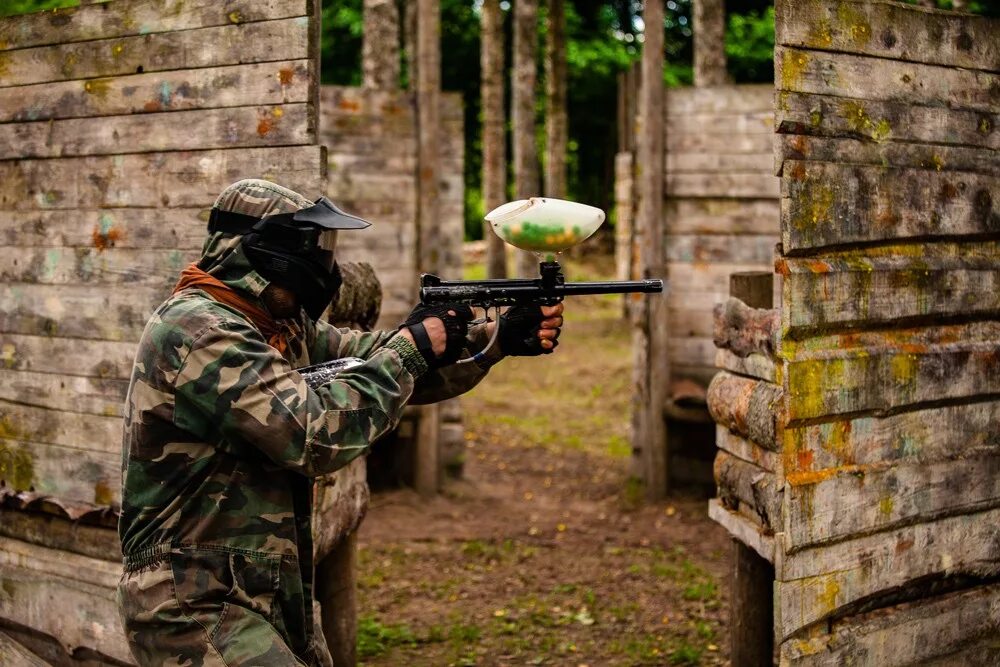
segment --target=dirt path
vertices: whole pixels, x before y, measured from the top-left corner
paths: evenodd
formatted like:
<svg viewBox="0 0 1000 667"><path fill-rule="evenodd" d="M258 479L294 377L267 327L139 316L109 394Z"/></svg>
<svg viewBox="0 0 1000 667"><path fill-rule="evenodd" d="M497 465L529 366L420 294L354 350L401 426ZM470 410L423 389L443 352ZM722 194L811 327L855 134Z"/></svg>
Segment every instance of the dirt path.
<svg viewBox="0 0 1000 667"><path fill-rule="evenodd" d="M560 351L551 358L506 360L481 386L464 398L468 448L463 481L449 483L445 495L427 504L406 490L377 493L360 535L360 656L366 665L618 665L725 664L726 593L722 587L729 564L728 536L706 517L703 499L675 498L660 504L642 505L640 488L628 479L629 330L620 322L616 300L595 299L571 303Z"/></svg>

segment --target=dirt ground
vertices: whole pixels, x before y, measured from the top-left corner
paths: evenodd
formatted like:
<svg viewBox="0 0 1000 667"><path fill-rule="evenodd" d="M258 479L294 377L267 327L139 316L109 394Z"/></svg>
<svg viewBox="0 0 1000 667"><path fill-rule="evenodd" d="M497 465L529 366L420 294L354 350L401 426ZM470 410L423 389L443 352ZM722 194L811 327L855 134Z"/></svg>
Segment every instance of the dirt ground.
<svg viewBox="0 0 1000 667"><path fill-rule="evenodd" d="M567 306L567 320L557 354L539 359L509 359L494 369L483 383L463 399L467 445L463 480L448 482L444 494L428 504L407 489L376 493L360 534L359 573L359 657L365 665L695 665L726 663L727 574L730 565L729 537L707 517L705 499L675 496L662 503L643 504L641 487L629 477L628 431L631 390L631 332L620 316L620 300L612 297L574 298ZM593 279L606 272L570 265L568 279Z"/></svg>

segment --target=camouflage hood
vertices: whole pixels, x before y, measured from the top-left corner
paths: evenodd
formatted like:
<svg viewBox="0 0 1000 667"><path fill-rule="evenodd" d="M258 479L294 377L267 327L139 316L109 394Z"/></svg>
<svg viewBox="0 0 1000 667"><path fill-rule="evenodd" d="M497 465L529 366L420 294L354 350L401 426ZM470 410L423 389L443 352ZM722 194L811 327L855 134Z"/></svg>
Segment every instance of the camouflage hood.
<svg viewBox="0 0 1000 667"><path fill-rule="evenodd" d="M203 247L198 267L232 288L258 298L270 282L254 270L241 247L242 236L217 232L209 235ZM258 218L281 213L291 213L312 206L312 202L296 192L265 180L257 179L245 179L228 186L216 200L212 208L253 216Z"/></svg>

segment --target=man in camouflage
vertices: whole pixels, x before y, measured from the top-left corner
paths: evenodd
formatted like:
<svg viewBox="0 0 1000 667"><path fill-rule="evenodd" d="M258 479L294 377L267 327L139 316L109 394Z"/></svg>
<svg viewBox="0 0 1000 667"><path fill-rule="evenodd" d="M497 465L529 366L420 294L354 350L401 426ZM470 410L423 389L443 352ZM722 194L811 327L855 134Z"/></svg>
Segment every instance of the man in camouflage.
<svg viewBox="0 0 1000 667"><path fill-rule="evenodd" d="M504 354L534 355L555 348L563 307L510 310L500 322L467 326L472 314L459 307L433 310L418 306L399 331L363 332L338 329L307 315L302 284L284 285L263 275L244 241L251 237L228 230L210 234L199 262L186 270L173 295L154 312L141 337L127 398L123 444L123 503L119 529L124 557L124 572L118 591L118 604L132 653L140 665L332 665L313 610L312 478L334 471L367 452L373 441L396 425L404 405L450 399L474 386ZM314 204L297 193L265 181L245 180L228 187L218 198L213 209L258 219L310 210ZM311 388L294 368L350 356L365 360L321 387ZM497 325L501 344L476 363L449 364L483 349Z"/></svg>

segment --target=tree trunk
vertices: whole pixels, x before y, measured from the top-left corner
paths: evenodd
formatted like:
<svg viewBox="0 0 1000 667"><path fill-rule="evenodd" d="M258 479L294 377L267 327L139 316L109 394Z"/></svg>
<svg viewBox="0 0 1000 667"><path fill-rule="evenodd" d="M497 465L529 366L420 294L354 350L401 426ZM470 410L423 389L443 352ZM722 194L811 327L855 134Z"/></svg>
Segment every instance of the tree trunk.
<svg viewBox="0 0 1000 667"><path fill-rule="evenodd" d="M482 134L483 154L483 196L486 212L506 202L506 166L504 84L505 69L503 16L499 0L484 0L482 11L482 49L481 53L483 126ZM505 278L507 274L505 243L491 229L489 223L484 221L484 239L486 243L486 271L489 279Z"/></svg>
<svg viewBox="0 0 1000 667"><path fill-rule="evenodd" d="M514 0L514 52L512 96L513 139L515 194L518 200L540 195L539 170L535 131L535 111L537 28L537 0ZM517 251L517 272L520 276L529 277L537 274L537 259L531 252Z"/></svg>
<svg viewBox="0 0 1000 667"><path fill-rule="evenodd" d="M693 7L694 86L711 86L728 84L730 80L727 72L725 48L725 0L693 0Z"/></svg>
<svg viewBox="0 0 1000 667"><path fill-rule="evenodd" d="M646 0L643 16L646 29L643 47L637 142L638 205L637 242L640 252L640 273L650 277L663 275L665 266L663 249L664 143L663 117L664 113L664 15L663 0ZM633 451L637 453L636 467L644 482L647 499L654 500L664 497L667 490L667 436L663 410L669 377L666 333L668 329L665 297L664 293L646 295L639 310L633 342L636 357L633 399Z"/></svg>
<svg viewBox="0 0 1000 667"><path fill-rule="evenodd" d="M364 24L362 59L363 86L367 88L394 89L399 86L400 74L399 29L399 11L395 0L364 0L363 10Z"/></svg>
<svg viewBox="0 0 1000 667"><path fill-rule="evenodd" d="M417 84L417 9L418 3L414 0L401 0L403 25L403 43L407 68L407 89L415 92Z"/></svg>
<svg viewBox="0 0 1000 667"><path fill-rule="evenodd" d="M417 84L418 132L418 266L421 271L439 273L442 268L442 239L440 233L440 202L439 181L441 170L440 131L440 91L441 69L440 34L440 0L417 0ZM416 458L415 485L420 495L429 496L437 494L439 481L440 414L436 405L422 407Z"/></svg>
<svg viewBox="0 0 1000 667"><path fill-rule="evenodd" d="M546 71L546 138L547 136L544 192L546 196L557 198L565 198L567 193L566 174L566 157L568 140L567 117L567 93L566 28L564 0L547 0L547 20L548 24L545 61Z"/></svg>

